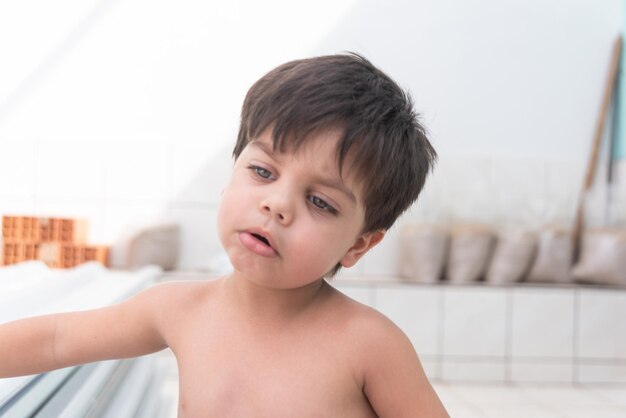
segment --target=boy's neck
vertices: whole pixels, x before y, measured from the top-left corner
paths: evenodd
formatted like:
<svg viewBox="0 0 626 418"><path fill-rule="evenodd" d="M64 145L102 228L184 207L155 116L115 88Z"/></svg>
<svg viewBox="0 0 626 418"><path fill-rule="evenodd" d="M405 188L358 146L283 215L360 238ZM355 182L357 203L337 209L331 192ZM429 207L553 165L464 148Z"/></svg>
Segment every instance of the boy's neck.
<svg viewBox="0 0 626 418"><path fill-rule="evenodd" d="M305 286L294 289L280 289L264 287L249 280L236 272L224 278L224 290L228 292L230 299L239 309L243 313L252 315L255 319L261 320L278 321L290 319L305 311L312 306L326 294L329 286L324 279L320 279Z"/></svg>

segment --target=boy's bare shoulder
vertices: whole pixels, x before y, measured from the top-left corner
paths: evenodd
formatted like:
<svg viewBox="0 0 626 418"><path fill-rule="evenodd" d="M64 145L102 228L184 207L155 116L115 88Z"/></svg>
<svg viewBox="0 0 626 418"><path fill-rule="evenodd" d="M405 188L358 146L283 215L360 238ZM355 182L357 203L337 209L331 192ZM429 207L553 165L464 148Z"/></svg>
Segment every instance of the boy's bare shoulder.
<svg viewBox="0 0 626 418"><path fill-rule="evenodd" d="M412 343L402 330L383 314L367 306L353 300L338 292L338 304L348 320L344 343L350 346L351 359L363 391L375 411L381 416L444 417L448 416L427 378Z"/></svg>
<svg viewBox="0 0 626 418"><path fill-rule="evenodd" d="M135 296L136 303L141 305L152 314L156 321L160 330L163 334L167 334L172 331L181 327L181 321L194 314L202 305L214 292L218 281L208 280L175 280L156 284L147 289Z"/></svg>
<svg viewBox="0 0 626 418"><path fill-rule="evenodd" d="M219 280L178 280L165 282L154 285L143 292L147 298L164 310L181 312L181 307L183 307L182 312L188 311L204 301L214 293Z"/></svg>
<svg viewBox="0 0 626 418"><path fill-rule="evenodd" d="M205 292L209 292L215 287L217 280L175 280L158 283L152 286L145 291L151 293L153 297L187 297L195 295L198 297Z"/></svg>
<svg viewBox="0 0 626 418"><path fill-rule="evenodd" d="M215 281L197 280L175 280L159 283L154 285L145 290L138 295L153 303L161 304L162 306L173 305L180 303L192 304L196 301L202 299L205 295L210 294L215 285Z"/></svg>
<svg viewBox="0 0 626 418"><path fill-rule="evenodd" d="M339 314L344 318L343 325L347 327L351 336L355 338L355 343L362 344L367 344L371 347L381 345L387 345L394 340L398 343L403 344L410 343L403 331L385 315L374 309L349 297L336 289L336 306Z"/></svg>

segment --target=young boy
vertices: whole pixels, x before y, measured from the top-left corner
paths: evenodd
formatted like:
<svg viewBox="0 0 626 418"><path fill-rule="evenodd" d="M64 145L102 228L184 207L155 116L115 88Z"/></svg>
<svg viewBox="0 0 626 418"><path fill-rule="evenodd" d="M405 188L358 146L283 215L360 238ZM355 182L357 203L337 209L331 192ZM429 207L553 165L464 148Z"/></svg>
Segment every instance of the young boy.
<svg viewBox="0 0 626 418"><path fill-rule="evenodd" d="M30 318L0 325L0 377L30 374L100 360L138 356L170 347L177 358L180 382L179 417L448 417L425 375L413 347L405 335L383 315L344 296L326 282L341 266L352 267L366 252L380 242L397 217L415 201L436 156L414 114L411 101L393 81L365 59L356 55L336 55L289 62L271 71L252 86L244 101L232 175L223 193L218 215L219 237L234 267L231 275L209 282L173 282L157 285L120 304L100 309Z"/></svg>

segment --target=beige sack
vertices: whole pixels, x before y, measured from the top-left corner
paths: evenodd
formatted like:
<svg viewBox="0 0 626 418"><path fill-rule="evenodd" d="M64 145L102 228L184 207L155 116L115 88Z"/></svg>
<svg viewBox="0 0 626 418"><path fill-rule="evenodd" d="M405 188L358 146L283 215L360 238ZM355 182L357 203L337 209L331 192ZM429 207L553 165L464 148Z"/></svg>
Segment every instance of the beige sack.
<svg viewBox="0 0 626 418"><path fill-rule="evenodd" d="M555 227L545 227L538 233L538 241L537 254L525 281L534 282L568 283L572 281L571 274L571 269L573 254L573 239L571 231L567 229Z"/></svg>
<svg viewBox="0 0 626 418"><path fill-rule="evenodd" d="M529 269L536 250L537 240L536 236L533 232L521 229L508 229L499 232L495 246L494 252L489 265L486 276L486 282L502 284L505 283L513 283L521 280L525 275Z"/></svg>
<svg viewBox="0 0 626 418"><path fill-rule="evenodd" d="M148 265L157 265L161 267L165 270L171 270L175 268L178 260L180 227L176 224L161 224L143 229L130 239L128 246L128 266L133 269Z"/></svg>
<svg viewBox="0 0 626 418"><path fill-rule="evenodd" d="M440 280L447 254L448 240L448 231L443 227L434 225L420 224L414 224L405 226L401 234L400 259L400 274L403 278L413 281L423 283L434 283Z"/></svg>
<svg viewBox="0 0 626 418"><path fill-rule="evenodd" d="M468 283L477 281L483 276L492 253L494 237L491 229L481 225L458 225L453 228L451 232L450 250L447 265L447 278L453 283Z"/></svg>
<svg viewBox="0 0 626 418"><path fill-rule="evenodd" d="M572 274L576 281L624 286L626 283L626 231L622 230L600 229L593 229L584 233L582 243L580 260L577 265L573 268Z"/></svg>

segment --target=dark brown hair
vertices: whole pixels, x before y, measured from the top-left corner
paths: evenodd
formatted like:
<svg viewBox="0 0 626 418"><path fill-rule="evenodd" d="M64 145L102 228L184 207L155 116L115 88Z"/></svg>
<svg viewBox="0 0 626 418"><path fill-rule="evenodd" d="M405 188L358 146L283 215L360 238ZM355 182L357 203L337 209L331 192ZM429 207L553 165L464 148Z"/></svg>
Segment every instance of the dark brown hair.
<svg viewBox="0 0 626 418"><path fill-rule="evenodd" d="M356 54L350 53L291 61L272 70L256 82L249 90L242 106L240 128L233 155L236 159L249 142L258 138L265 129L272 127L273 146L280 151L295 151L313 133L326 129L340 128L343 133L336 147L340 170L349 151L353 169L362 184L365 210L364 232L389 229L395 221L417 198L436 159L436 154L415 114L411 97L390 78L366 59Z"/></svg>

